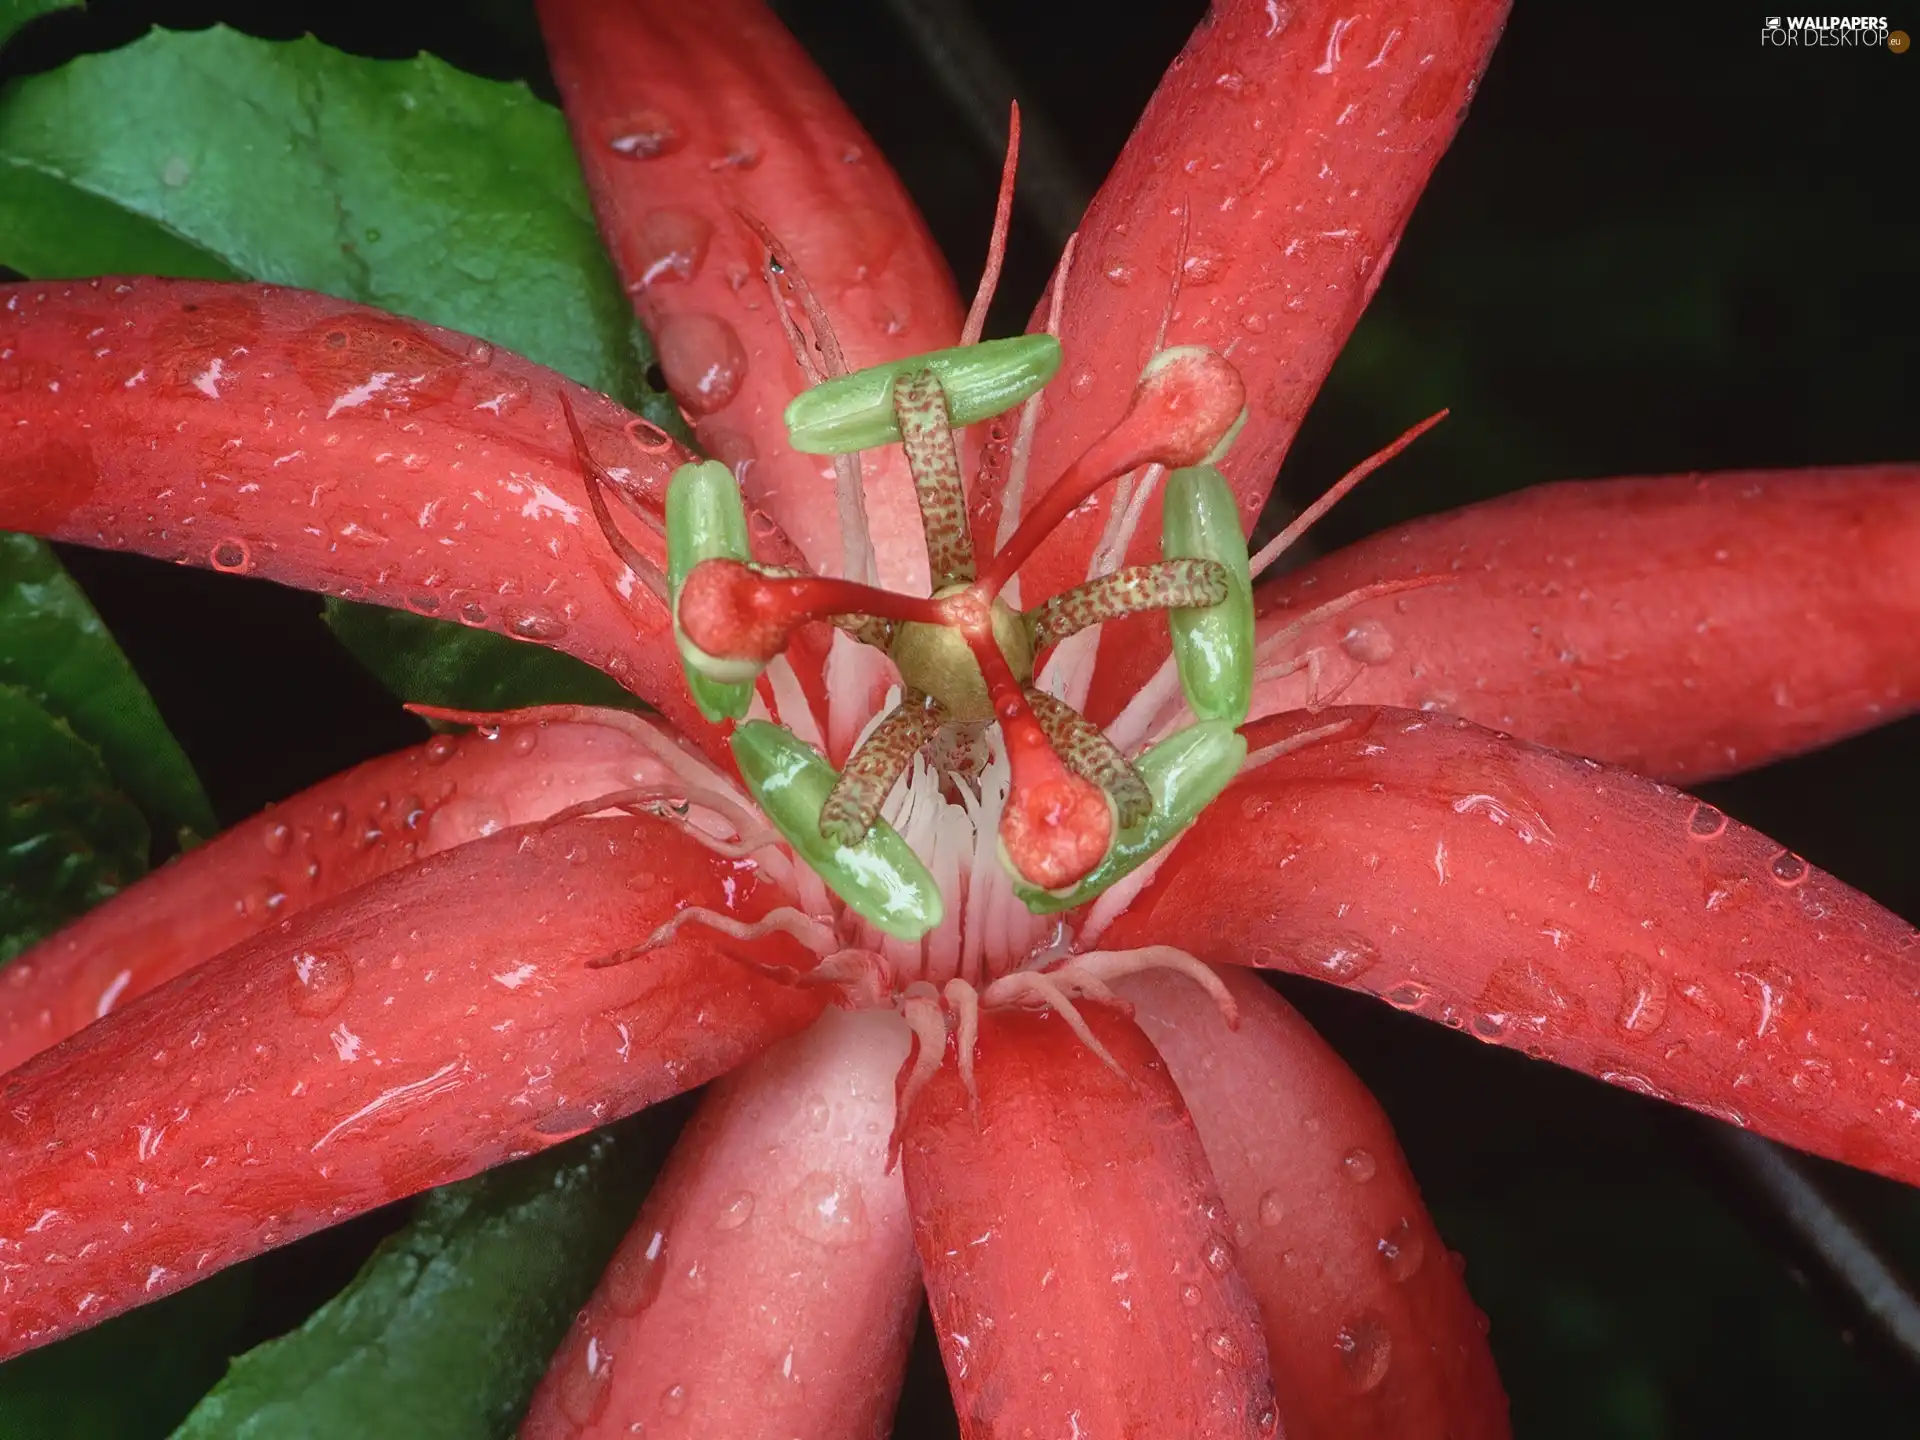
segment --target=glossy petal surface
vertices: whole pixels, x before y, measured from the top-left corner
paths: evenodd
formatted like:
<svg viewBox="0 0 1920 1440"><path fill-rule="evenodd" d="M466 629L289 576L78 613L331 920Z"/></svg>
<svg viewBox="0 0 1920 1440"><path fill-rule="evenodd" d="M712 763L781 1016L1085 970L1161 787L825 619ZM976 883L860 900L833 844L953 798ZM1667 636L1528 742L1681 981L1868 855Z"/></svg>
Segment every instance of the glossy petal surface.
<svg viewBox="0 0 1920 1440"><path fill-rule="evenodd" d="M678 1143L676 1153L549 1370L520 1434L528 1438L778 1436L790 1440L883 1440L888 1435L915 1318L919 1279L901 1180L887 1169L886 1140L893 1116L893 1079L907 1048L905 1028L891 1015L832 1010L811 1028L716 1084Z"/></svg>
<svg viewBox="0 0 1920 1440"><path fill-rule="evenodd" d="M1459 121L1505 18L1501 0L1449 0L1440 6L1404 0L1362 11L1332 3L1270 4L1238 0L1216 5L1165 77L1084 220L1068 277L1062 333L1066 384L1051 387L1033 444L1028 503L1119 413L1141 364L1164 344L1205 344L1225 353L1247 382L1250 421L1222 465L1250 525L1308 405L1385 271L1406 219ZM1164 624L1133 622L1106 635L1090 713L1104 721L1167 651ZM1032 603L1080 581L1112 507L1112 490L1086 508L1025 569L1023 598ZM1148 506L1127 558L1147 560L1158 547L1158 497Z"/></svg>
<svg viewBox="0 0 1920 1440"><path fill-rule="evenodd" d="M596 526L558 396L568 396L598 463L625 470L630 485L657 514L671 469L687 457L677 446L644 450L625 429L636 418L609 400L482 341L305 291L219 282L127 279L0 285L0 430L8 436L9 480L0 495L0 527L273 579L297 587L404 608L546 644L594 664L669 713L691 734L705 733L682 684L665 611L613 553ZM623 519L645 555L664 561L659 534Z"/></svg>
<svg viewBox="0 0 1920 1440"><path fill-rule="evenodd" d="M1375 993L1395 1004L1645 1094L1681 1103L1800 1147L1912 1183L1920 1182L1920 1144L1912 1117L1920 1095L1920 939L1913 926L1707 804L1627 772L1499 736L1459 720L1383 708L1275 718L1248 728L1255 751L1294 729L1348 717L1351 731L1244 775L1201 820L1102 944L1177 943L1208 961L1284 968Z"/></svg>
<svg viewBox="0 0 1920 1440"><path fill-rule="evenodd" d="M766 8L749 0L719 0L694 8L655 0L615 6L595 0L541 0L539 10L551 60L604 237L657 348L663 372L706 453L736 469L749 502L765 507L816 568L838 574L841 549L833 469L788 445L782 410L806 385L761 275L765 246L739 213L750 215L780 240L829 315L850 369L949 345L958 338L962 312L944 261L896 177L811 60ZM910 478L897 450L865 457L866 502L883 584L927 592L925 548Z"/></svg>
<svg viewBox="0 0 1920 1440"><path fill-rule="evenodd" d="M1920 702L1920 465L1614 480L1544 486L1375 535L1265 586L1258 594L1263 637L1311 608L1359 586L1420 575L1448 575L1448 583L1368 602L1305 634L1275 660L1321 651L1323 692L1352 678L1344 701L1437 708L1550 745L1672 780L1699 780L1755 766L1897 718ZM1256 714L1305 704L1313 682L1305 670L1261 685Z"/></svg>
<svg viewBox="0 0 1920 1440"><path fill-rule="evenodd" d="M0 1072L258 932L406 864L506 828L545 818L570 805L662 778L663 769L644 746L621 729L589 723L536 722L441 737L353 768L230 829L115 897L0 971Z"/></svg>
<svg viewBox="0 0 1920 1440"><path fill-rule="evenodd" d="M177 1288L208 1272L373 1207L538 1150L726 1071L818 1012L821 998L739 966L694 931L628 965L596 971L585 962L645 936L685 902L734 907L749 918L774 900L663 822L617 819L503 832L390 875L221 956L11 1072L0 1085L0 1165L12 1179L0 1204L0 1258L7 1280L0 1353L13 1353ZM474 904L478 895L511 895L510 905Z"/></svg>
<svg viewBox="0 0 1920 1440"><path fill-rule="evenodd" d="M1291 1440L1496 1440L1509 1434L1506 1402L1478 1313L1427 1212L1386 1116L1357 1076L1269 986L1242 970L1221 974L1239 1008L1239 1026L1229 1030L1212 998L1188 980L1163 971L1131 976L1118 987L1163 1058L1193 1116L1233 1225L1243 1270L1258 1297L1285 1430Z"/></svg>
<svg viewBox="0 0 1920 1440"><path fill-rule="evenodd" d="M1273 1436L1278 1424L1254 1301L1235 1261L1226 1217L1192 1123L1161 1060L1136 1025L1113 1012L1089 1005L1085 1017L1127 1074L1115 1075L1057 1017L991 1010L981 1017L976 1067L979 1101L977 1116L951 1060L925 1088L904 1122L903 1165L932 1310L967 1440L1038 1435Z"/></svg>

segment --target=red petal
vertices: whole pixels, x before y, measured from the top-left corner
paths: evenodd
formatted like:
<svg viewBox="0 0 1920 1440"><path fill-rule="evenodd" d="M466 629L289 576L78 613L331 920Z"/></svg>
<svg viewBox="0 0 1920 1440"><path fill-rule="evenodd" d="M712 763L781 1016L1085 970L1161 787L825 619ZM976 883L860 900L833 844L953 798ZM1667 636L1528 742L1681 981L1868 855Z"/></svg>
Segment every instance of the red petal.
<svg viewBox="0 0 1920 1440"><path fill-rule="evenodd" d="M630 787L660 770L643 745L618 727L588 723L547 722L498 726L487 734L445 735L342 773L227 831L103 904L0 971L0 1073L237 943L403 865L501 829L545 818L571 805Z"/></svg>
<svg viewBox="0 0 1920 1440"><path fill-rule="evenodd" d="M1362 585L1424 574L1454 575L1447 584L1366 603L1302 637L1281 659L1318 648L1324 658L1322 691L1357 674L1342 700L1440 709L1551 745L1659 776L1697 780L1768 762L1886 722L1920 703L1920 465L1623 480L1544 486L1372 536L1262 589L1263 634L1297 613ZM1305 672L1261 685L1256 713L1305 705L1311 683Z"/></svg>
<svg viewBox="0 0 1920 1440"><path fill-rule="evenodd" d="M0 285L0 426L8 481L0 497L0 527L251 574L307 589L402 607L548 644L594 664L669 713L688 735L711 736L688 699L664 607L628 574L597 528L559 398L569 398L601 465L624 468L645 493L662 497L670 471L687 456L676 446L646 451L626 433L630 412L560 375L469 337L317 294L268 286L142 279ZM652 558L664 559L664 541L632 524L634 542Z"/></svg>
<svg viewBox="0 0 1920 1440"><path fill-rule="evenodd" d="M548 1371L520 1433L524 1438L687 1437L766 1435L811 1440L888 1436L912 1335L920 1287L902 1182L886 1168L886 1138L893 1120L893 1078L907 1051L905 1030L891 1014L830 1010L816 1026L715 1085L677 1146L673 1159Z"/></svg>
<svg viewBox="0 0 1920 1440"><path fill-rule="evenodd" d="M1224 465L1250 526L1306 409L1381 277L1415 201L1452 136L1505 19L1504 0L1395 1L1357 13L1345 4L1217 3L1162 83L1080 228L1065 299L1063 381L1050 388L1031 454L1029 495L1042 492L1088 442L1113 423L1155 343L1176 274L1180 285L1164 344L1207 344L1226 353L1246 379L1251 417ZM1166 654L1165 624L1108 627L1090 710L1104 720ZM1027 569L1022 597L1030 604L1082 580L1110 507L1111 490L1068 523ZM1161 508L1155 496L1129 553L1134 560L1157 558Z"/></svg>
<svg viewBox="0 0 1920 1440"><path fill-rule="evenodd" d="M946 264L896 177L801 47L763 6L750 0L712 0L696 6L651 0L615 6L594 0L542 0L539 10L551 60L604 236L657 348L669 385L693 420L702 449L736 468L746 493L770 512L817 570L839 574L841 551L833 472L823 460L792 451L781 414L805 383L762 277L764 245L737 212L751 214L784 243L825 308L852 368L956 343L962 314ZM927 593L925 546L909 473L896 446L864 456L867 505L884 585Z"/></svg>
<svg viewBox="0 0 1920 1440"><path fill-rule="evenodd" d="M950 1063L927 1085L904 1122L905 1181L932 1310L967 1440L1035 1435L1273 1436L1278 1424L1256 1308L1223 1229L1227 1221L1192 1122L1162 1062L1135 1024L1091 1005L1082 1013L1127 1074L1116 1076L1056 1017L1001 1010L981 1016L977 1054L978 1114Z"/></svg>
<svg viewBox="0 0 1920 1440"><path fill-rule="evenodd" d="M1102 945L1176 944L1211 961L1280 967L1374 992L1401 1006L1654 1097L1677 1101L1791 1144L1912 1183L1920 1182L1920 1009L1920 937L1909 924L1708 805L1629 773L1489 733L1463 721L1390 710L1354 709L1281 717L1249 728L1256 749L1293 731L1350 716L1355 730L1252 772L1205 814Z"/></svg>
<svg viewBox="0 0 1920 1440"><path fill-rule="evenodd" d="M818 1013L820 996L743 969L691 931L639 961L607 970L587 969L587 960L644 937L684 903L722 907L745 884L732 908L751 917L771 902L749 875L699 849L662 821L574 820L543 830L506 831L389 875L227 953L24 1064L0 1082L0 1167L10 1179L0 1202L0 1355L17 1352L174 1290L209 1272L376 1206L543 1148L722 1073Z"/></svg>
<svg viewBox="0 0 1920 1440"><path fill-rule="evenodd" d="M1239 1005L1240 1026L1229 1031L1212 999L1190 981L1163 971L1139 974L1120 984L1190 1108L1239 1241L1242 1266L1259 1300L1286 1434L1293 1440L1487 1440L1508 1435L1507 1403L1485 1339L1484 1324L1425 1209L1387 1118L1362 1083L1293 1009L1256 977L1228 969L1221 977Z"/></svg>

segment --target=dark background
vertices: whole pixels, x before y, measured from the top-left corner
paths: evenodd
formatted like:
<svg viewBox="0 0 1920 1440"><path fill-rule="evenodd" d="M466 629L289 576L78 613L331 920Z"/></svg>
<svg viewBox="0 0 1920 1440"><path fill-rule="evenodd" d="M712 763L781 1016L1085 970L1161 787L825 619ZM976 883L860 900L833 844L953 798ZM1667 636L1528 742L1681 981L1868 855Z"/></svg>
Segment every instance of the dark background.
<svg viewBox="0 0 1920 1440"><path fill-rule="evenodd" d="M1304 505L1349 465L1442 404L1454 417L1345 504L1315 535L1326 548L1401 520L1549 479L1920 458L1913 425L1920 349L1912 299L1920 248L1912 186L1920 55L1761 47L1762 15L1651 21L1610 5L1522 0L1454 149L1440 167L1387 278L1286 461L1276 505ZM1920 1435L1920 1363L1816 1260L1720 1127L1304 981L1281 986L1322 1027L1386 1103L1448 1241L1464 1251L1523 1437ZM903 173L967 288L983 254L1000 154L984 133L1009 78L1042 142L1032 146L995 331L1020 328L1076 203L1102 175L1201 5L1115 5L1112 0L790 0L778 7ZM314 599L255 583L83 552L64 552L141 669L227 821L420 732L325 634ZM354 53L401 57L426 48L467 69L552 91L529 10L510 0L412 7L390 3L95 4L39 24L7 51L4 72L23 73L129 40L149 26L227 23L265 37L313 34ZM1911 721L1706 791L1715 802L1909 918L1920 920L1920 721ZM371 1218L260 1261L249 1339L284 1330L348 1276L391 1216ZM1905 1272L1920 1275L1920 1195L1820 1164L1808 1169L1839 1207L1814 1222L1854 1217ZM954 1434L936 1354L923 1342L897 1433ZM976 79L969 102L913 36L931 28ZM1920 33L1920 11L1891 22Z"/></svg>

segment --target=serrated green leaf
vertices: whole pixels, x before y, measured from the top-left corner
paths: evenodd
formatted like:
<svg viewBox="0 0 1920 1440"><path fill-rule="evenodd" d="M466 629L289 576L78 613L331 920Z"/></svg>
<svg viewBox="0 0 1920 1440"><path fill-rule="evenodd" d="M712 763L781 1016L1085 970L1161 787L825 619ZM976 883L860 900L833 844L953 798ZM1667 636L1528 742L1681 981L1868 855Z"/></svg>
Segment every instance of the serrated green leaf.
<svg viewBox="0 0 1920 1440"><path fill-rule="evenodd" d="M37 275L208 272L209 263L235 274L323 291L485 337L631 403L648 398L642 375L651 358L595 232L586 191L560 114L518 85L478 79L425 55L406 61L369 60L333 50L312 39L272 43L218 28L189 34L157 31L115 52L88 56L15 85L0 104L0 214L8 215L0 262ZM73 225L76 208L91 202L87 234Z"/></svg>
<svg viewBox="0 0 1920 1440"><path fill-rule="evenodd" d="M659 1160L661 1128L655 1116L636 1119L424 1197L411 1224L383 1244L348 1288L291 1334L243 1355L175 1433L175 1440L479 1440L511 1435L550 1357L633 1217Z"/></svg>
<svg viewBox="0 0 1920 1440"><path fill-rule="evenodd" d="M239 1333L253 1284L249 1270L237 1266L156 1303L114 1318L69 1339L13 1359L0 1368L0 1440L161 1440L217 1378Z"/></svg>
<svg viewBox="0 0 1920 1440"><path fill-rule="evenodd" d="M46 545L30 537L0 533L0 683L15 685L99 751L111 775L153 821L171 831L185 828L203 835L212 834L216 821L196 775L126 658L86 598Z"/></svg>
<svg viewBox="0 0 1920 1440"><path fill-rule="evenodd" d="M394 694L407 701L464 709L495 711L542 704L576 704L636 708L642 703L608 675L566 654L499 634L386 608L328 599L325 619L340 642Z"/></svg>
<svg viewBox="0 0 1920 1440"><path fill-rule="evenodd" d="M34 18L60 9L77 7L81 0L0 0L0 44L4 44L16 30Z"/></svg>
<svg viewBox="0 0 1920 1440"><path fill-rule="evenodd" d="M0 684L0 962L8 958L144 874L149 831L137 808L116 789L98 753L20 687Z"/></svg>

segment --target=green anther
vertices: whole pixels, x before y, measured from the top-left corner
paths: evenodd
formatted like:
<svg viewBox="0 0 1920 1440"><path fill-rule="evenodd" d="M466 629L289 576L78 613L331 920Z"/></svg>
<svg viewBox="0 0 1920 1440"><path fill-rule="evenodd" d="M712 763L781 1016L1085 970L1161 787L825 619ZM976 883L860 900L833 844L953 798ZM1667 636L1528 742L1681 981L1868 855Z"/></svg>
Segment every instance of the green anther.
<svg viewBox="0 0 1920 1440"><path fill-rule="evenodd" d="M1015 894L1035 914L1059 913L1085 904L1171 843L1235 778L1247 754L1246 740L1226 720L1205 720L1159 743L1132 763L1153 795L1153 809L1141 824L1119 830L1106 857L1086 878L1065 892L1049 892L1014 880Z"/></svg>
<svg viewBox="0 0 1920 1440"><path fill-rule="evenodd" d="M1232 492L1219 472L1208 464L1174 471L1166 482L1163 517L1163 554L1168 558L1211 559L1226 568L1230 578L1227 599L1207 608L1175 609L1168 612L1174 653L1182 688L1195 715L1202 720L1223 720L1237 727L1249 714L1254 674L1255 622L1247 547Z"/></svg>
<svg viewBox="0 0 1920 1440"><path fill-rule="evenodd" d="M728 674L730 662L704 654L682 633L678 618L679 595L688 573L703 560L718 558L748 561L747 525L739 489L729 468L716 460L679 466L670 479L665 508L668 548L668 583L674 618L674 634L692 694L702 715L711 722L744 717L753 696L751 678Z"/></svg>
<svg viewBox="0 0 1920 1440"><path fill-rule="evenodd" d="M1013 337L913 356L828 380L801 393L787 406L784 416L793 448L806 453L834 455L897 442L902 438L893 404L894 379L930 368L944 389L950 422L959 428L1002 413L1023 402L1053 378L1062 362L1059 342L1047 334Z"/></svg>
<svg viewBox="0 0 1920 1440"><path fill-rule="evenodd" d="M926 867L895 829L878 819L861 843L849 846L826 838L819 832L822 809L839 776L813 749L782 728L761 720L740 725L731 737L732 750L741 773L760 809L796 852L844 902L886 934L908 941L919 940L941 922L945 911L938 887Z"/></svg>

